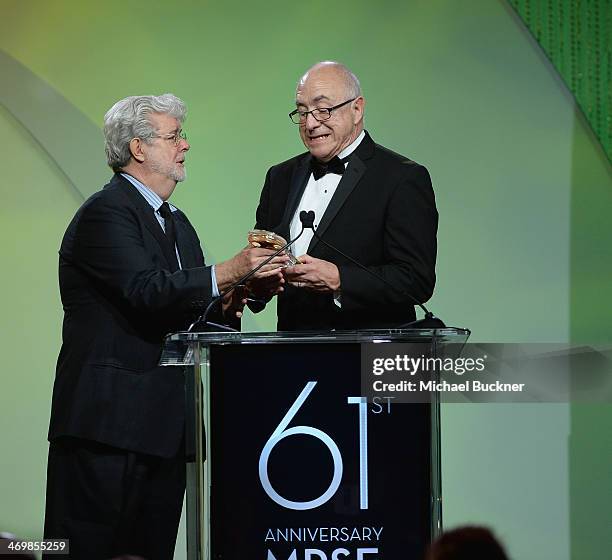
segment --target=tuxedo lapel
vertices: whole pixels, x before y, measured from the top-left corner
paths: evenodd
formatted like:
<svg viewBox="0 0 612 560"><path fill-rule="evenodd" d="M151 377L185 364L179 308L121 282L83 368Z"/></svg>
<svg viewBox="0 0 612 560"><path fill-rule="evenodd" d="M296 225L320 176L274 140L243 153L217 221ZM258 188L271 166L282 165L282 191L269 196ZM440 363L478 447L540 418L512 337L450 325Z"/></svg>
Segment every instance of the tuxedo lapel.
<svg viewBox="0 0 612 560"><path fill-rule="evenodd" d="M155 216L155 212L145 199L131 183L119 175L114 177L122 183L122 190L136 209L137 209L142 220L145 225L155 238L159 244L162 250L170 269L170 264L175 258L173 255L174 250L160 224Z"/></svg>
<svg viewBox="0 0 612 560"><path fill-rule="evenodd" d="M284 236L289 240L290 228L290 223L301 198L309 178L311 170L310 165L311 156L308 154L298 163L292 175L287 202L281 223L280 234Z"/></svg>
<svg viewBox="0 0 612 560"><path fill-rule="evenodd" d="M352 192L363 176L367 168L365 161L374 155L374 143L366 131L366 135L351 157L347 168L342 176L337 188L328 205L322 217L316 230L319 236L323 236L325 232ZM311 254L314 248L319 242L317 238L313 236L308 248L308 253Z"/></svg>

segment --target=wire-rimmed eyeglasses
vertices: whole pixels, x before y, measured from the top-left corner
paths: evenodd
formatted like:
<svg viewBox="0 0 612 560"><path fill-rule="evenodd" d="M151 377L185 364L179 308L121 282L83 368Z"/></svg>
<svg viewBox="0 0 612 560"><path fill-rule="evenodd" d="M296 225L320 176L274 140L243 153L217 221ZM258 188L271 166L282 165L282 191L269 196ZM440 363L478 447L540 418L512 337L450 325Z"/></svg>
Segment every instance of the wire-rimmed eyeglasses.
<svg viewBox="0 0 612 560"><path fill-rule="evenodd" d="M187 141L187 135L183 130L179 130L179 131L173 134L169 135L159 135L155 134L151 137L159 138L173 142L175 146L178 146L182 140Z"/></svg>

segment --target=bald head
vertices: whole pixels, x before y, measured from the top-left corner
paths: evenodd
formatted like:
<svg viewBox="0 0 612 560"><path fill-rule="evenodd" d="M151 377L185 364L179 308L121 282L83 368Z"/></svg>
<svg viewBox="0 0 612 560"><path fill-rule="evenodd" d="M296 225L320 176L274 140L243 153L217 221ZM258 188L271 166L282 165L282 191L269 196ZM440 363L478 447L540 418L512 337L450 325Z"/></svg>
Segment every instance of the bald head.
<svg viewBox="0 0 612 560"><path fill-rule="evenodd" d="M363 118L365 101L361 94L360 82L353 73L341 63L328 61L315 64L299 80L296 90L296 109L305 116L299 123L301 138L307 148L317 160L328 161L339 154L358 138L363 129ZM326 109L328 113L312 111Z"/></svg>
<svg viewBox="0 0 612 560"><path fill-rule="evenodd" d="M309 68L303 75L298 82L296 90L299 90L310 77L324 76L334 78L341 84L344 89L343 93L347 94L347 98L356 98L362 95L359 79L343 64L335 61L322 61Z"/></svg>

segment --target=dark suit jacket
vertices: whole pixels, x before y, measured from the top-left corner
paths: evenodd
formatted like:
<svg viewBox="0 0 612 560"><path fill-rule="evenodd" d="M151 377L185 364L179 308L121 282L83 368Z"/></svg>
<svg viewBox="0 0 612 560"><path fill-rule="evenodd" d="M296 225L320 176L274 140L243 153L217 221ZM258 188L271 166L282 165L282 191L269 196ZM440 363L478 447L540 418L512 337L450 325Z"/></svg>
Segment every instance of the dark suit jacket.
<svg viewBox="0 0 612 560"><path fill-rule="evenodd" d="M342 329L394 327L415 319L414 302L406 293L423 303L431 297L435 283L436 237L438 217L430 177L424 167L373 142L368 133L350 158L350 162L316 230L324 239L383 277L394 286L394 290L313 238L308 250L309 255L335 263L339 267L341 282L341 309L333 303L333 294L320 294L288 287L278 298L278 330ZM256 217L256 227L274 231L289 240L290 223L309 178L311 154L304 153L269 169L261 195Z"/></svg>
<svg viewBox="0 0 612 560"><path fill-rule="evenodd" d="M59 281L64 313L63 333L54 386L49 439L65 436L79 437L134 451L169 457L176 453L183 437L185 412L184 379L182 368L158 366L164 334L187 327L199 310L211 300L211 269L206 267L197 234L183 213L178 211L173 214L179 251L183 269L171 274L169 260L173 250L148 203L130 183L118 174L105 187L86 201L76 214L65 233L59 254Z"/></svg>

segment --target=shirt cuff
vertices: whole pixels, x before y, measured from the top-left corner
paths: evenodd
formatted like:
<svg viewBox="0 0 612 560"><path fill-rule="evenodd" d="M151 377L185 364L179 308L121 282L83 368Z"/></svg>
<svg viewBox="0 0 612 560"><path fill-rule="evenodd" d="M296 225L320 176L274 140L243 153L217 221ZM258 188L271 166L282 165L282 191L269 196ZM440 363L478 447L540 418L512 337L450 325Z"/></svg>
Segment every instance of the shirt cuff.
<svg viewBox="0 0 612 560"><path fill-rule="evenodd" d="M212 293L212 297L219 297L220 295L216 279L215 266L216 265L212 265L211 268Z"/></svg>
<svg viewBox="0 0 612 560"><path fill-rule="evenodd" d="M333 296L334 304L339 308L341 308L341 292L340 290L333 292Z"/></svg>

